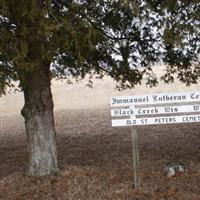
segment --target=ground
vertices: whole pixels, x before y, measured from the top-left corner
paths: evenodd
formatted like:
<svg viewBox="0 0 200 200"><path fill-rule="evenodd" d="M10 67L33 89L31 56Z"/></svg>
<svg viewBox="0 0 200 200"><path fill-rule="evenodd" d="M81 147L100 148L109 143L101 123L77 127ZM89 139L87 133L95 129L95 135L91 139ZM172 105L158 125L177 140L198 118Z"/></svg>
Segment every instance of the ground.
<svg viewBox="0 0 200 200"><path fill-rule="evenodd" d="M139 140L140 162L141 188L136 190L132 188L133 178L132 149L131 136L131 128L124 127L116 128L111 128L110 111L109 101L111 96L122 96L136 94L142 94L158 92L181 92L186 91L199 90L199 84L188 88L177 82L173 85L165 85L161 84L156 88L150 89L143 86L138 86L134 89L121 92L114 90L114 82L107 78L103 80L95 80L93 89L85 87L86 82L71 85L67 85L63 82L54 80L52 86L55 105L55 120L57 133L57 137L60 171L56 176L51 177L37 178L27 177L24 173L26 168L27 154L26 138L23 119L20 115L20 110L23 105L23 98L20 92L8 94L9 95L0 98L0 200L200 200L200 123L138 127ZM185 166L186 171L183 173L171 178L167 177L164 169L168 162L182 162ZM159 75L162 71L159 67L156 71Z"/></svg>

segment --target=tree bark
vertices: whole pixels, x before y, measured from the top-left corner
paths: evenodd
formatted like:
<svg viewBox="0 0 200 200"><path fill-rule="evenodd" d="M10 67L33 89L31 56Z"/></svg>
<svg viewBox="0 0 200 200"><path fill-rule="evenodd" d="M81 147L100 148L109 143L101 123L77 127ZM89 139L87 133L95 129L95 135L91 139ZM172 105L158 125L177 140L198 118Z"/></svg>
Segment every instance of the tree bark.
<svg viewBox="0 0 200 200"><path fill-rule="evenodd" d="M56 138L53 111L53 102L51 90L50 85L50 76L49 69L40 69L40 70L23 73L21 80L21 83L24 94L25 103L23 108L21 112L25 120L26 131L28 142L29 157L28 168L28 175L33 176L44 176L54 174L58 171L57 155Z"/></svg>

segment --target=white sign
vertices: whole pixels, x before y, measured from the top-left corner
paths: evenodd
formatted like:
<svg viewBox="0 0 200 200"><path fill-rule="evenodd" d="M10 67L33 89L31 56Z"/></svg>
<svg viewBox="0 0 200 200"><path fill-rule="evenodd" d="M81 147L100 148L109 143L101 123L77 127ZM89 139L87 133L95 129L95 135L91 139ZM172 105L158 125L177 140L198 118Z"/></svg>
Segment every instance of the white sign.
<svg viewBox="0 0 200 200"><path fill-rule="evenodd" d="M148 125L155 125L166 124L183 123L200 122L200 115L185 115L183 116L177 116L159 117L142 118L118 119L113 119L112 121L112 125L113 127L124 126L131 126Z"/></svg>
<svg viewBox="0 0 200 200"><path fill-rule="evenodd" d="M195 92L179 93L163 93L157 94L143 95L139 95L123 97L112 97L111 100L111 107L128 106L139 105L158 104L178 103L191 102L196 102L200 101L200 91L193 91Z"/></svg>
<svg viewBox="0 0 200 200"><path fill-rule="evenodd" d="M199 90L194 92L182 93L170 93L158 94L144 95L140 95L125 97L115 97L111 98L111 106L116 108L111 109L111 116L116 119L112 119L112 127L119 126L128 126L147 125L160 124L183 123L196 122L200 122L200 114L196 114L200 112L200 94ZM151 106L156 104L160 105L163 104L163 106ZM183 104L181 105L173 105L176 103ZM138 105L142 105L142 107L134 107ZM173 113L173 116L168 115ZM180 115L184 113L186 115ZM190 114L193 113L193 115ZM126 117L129 116L129 118Z"/></svg>
<svg viewBox="0 0 200 200"><path fill-rule="evenodd" d="M155 107L151 107L139 108L131 107L127 109L112 109L111 112L111 116L114 117L130 116L134 115L136 116L145 115L168 114L173 114L192 112L190 113L199 112L200 110L200 104L195 104L197 105L189 105L171 106Z"/></svg>

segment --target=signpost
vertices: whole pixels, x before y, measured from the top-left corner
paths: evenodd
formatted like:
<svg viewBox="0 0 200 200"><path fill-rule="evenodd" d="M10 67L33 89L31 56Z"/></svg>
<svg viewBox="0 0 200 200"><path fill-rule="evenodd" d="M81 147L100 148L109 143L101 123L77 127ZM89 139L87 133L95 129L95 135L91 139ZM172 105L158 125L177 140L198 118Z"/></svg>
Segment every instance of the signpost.
<svg viewBox="0 0 200 200"><path fill-rule="evenodd" d="M200 91L192 91L194 92L180 93L165 93L145 95L139 95L123 97L111 97L111 108L112 125L113 127L126 126L135 126L132 130L133 159L134 173L134 188L140 188L139 167L139 157L138 140L138 136L136 127L143 125L155 125L168 124L185 123L200 122Z"/></svg>

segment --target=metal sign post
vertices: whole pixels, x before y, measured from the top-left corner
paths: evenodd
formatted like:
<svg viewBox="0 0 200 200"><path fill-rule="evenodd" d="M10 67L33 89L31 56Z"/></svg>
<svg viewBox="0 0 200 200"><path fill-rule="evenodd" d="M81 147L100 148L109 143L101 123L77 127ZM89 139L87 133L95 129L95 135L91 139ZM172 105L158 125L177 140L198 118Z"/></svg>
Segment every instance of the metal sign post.
<svg viewBox="0 0 200 200"><path fill-rule="evenodd" d="M140 175L139 158L139 146L138 135L137 130L136 128L132 128L131 134L132 136L132 145L133 157L133 161L134 177L133 186L136 190L137 189L140 187Z"/></svg>

